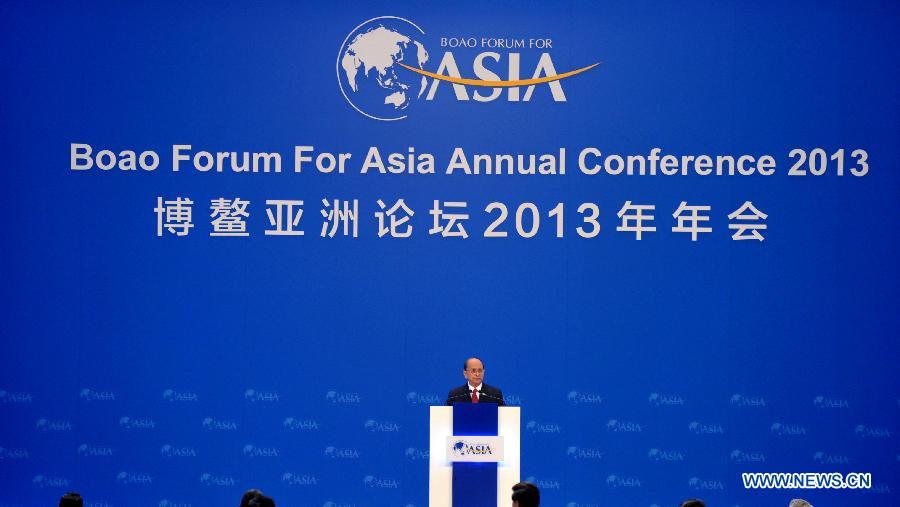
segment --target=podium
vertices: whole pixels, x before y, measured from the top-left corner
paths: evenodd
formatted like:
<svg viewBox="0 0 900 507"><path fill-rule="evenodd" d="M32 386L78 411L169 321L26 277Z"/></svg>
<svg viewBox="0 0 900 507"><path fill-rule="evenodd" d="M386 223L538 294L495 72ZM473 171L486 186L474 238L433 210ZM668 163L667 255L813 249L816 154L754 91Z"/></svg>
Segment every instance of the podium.
<svg viewBox="0 0 900 507"><path fill-rule="evenodd" d="M500 407L492 403L460 403L453 406L430 406L429 507L509 507L513 486L520 481L520 448L521 416L519 407Z"/></svg>

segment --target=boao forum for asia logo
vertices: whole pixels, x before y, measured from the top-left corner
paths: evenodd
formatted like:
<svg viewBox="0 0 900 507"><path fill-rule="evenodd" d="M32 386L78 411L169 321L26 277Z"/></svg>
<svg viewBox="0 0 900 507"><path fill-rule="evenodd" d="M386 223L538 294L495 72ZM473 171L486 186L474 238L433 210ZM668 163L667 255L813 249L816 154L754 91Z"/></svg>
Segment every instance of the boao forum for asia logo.
<svg viewBox="0 0 900 507"><path fill-rule="evenodd" d="M443 88L450 88L457 101L491 102L499 99L511 102L530 102L537 87L547 86L554 102L567 102L562 80L593 69L599 62L558 74L551 56L553 41L547 38L440 37L440 46L444 51L437 64L423 43L425 32L412 21L396 16L382 16L363 21L346 36L337 55L336 72L341 94L354 109L368 118L381 121L394 121L406 118L411 107L421 101L433 101L441 83L446 83ZM461 55L462 51L476 48L480 51L469 65ZM523 51L541 54L536 58L523 58ZM521 76L534 66L529 78ZM470 68L475 77L465 77Z"/></svg>

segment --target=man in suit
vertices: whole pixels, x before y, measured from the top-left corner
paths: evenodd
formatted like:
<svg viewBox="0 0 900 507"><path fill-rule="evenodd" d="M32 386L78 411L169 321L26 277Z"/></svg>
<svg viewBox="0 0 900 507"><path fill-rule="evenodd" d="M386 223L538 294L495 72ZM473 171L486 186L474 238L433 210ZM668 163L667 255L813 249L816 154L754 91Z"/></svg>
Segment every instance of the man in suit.
<svg viewBox="0 0 900 507"><path fill-rule="evenodd" d="M464 364L463 375L468 380L466 384L450 391L446 401L446 405L452 405L455 403L476 403L480 402L495 403L501 406L505 405L501 390L483 383L484 373L484 366L482 361L476 357L467 358Z"/></svg>

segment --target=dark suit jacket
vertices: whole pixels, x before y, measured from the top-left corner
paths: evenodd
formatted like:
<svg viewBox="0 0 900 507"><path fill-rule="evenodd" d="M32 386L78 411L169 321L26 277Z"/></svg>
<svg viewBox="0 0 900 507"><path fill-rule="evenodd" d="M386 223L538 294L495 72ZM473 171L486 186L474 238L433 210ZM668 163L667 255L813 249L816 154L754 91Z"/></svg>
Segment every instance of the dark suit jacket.
<svg viewBox="0 0 900 507"><path fill-rule="evenodd" d="M505 406L502 391L495 387L483 383L479 398L479 402L496 403L500 406ZM452 405L455 403L471 403L471 393L467 383L462 386L452 389L448 394L446 405Z"/></svg>

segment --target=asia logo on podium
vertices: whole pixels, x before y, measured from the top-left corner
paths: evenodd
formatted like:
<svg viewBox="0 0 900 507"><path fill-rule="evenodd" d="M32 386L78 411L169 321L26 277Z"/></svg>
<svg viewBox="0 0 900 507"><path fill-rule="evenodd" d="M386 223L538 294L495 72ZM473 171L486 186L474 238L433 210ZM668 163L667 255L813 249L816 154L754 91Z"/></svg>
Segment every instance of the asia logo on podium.
<svg viewBox="0 0 900 507"><path fill-rule="evenodd" d="M498 436L451 436L447 438L447 460L453 462L498 462L503 461L504 457L503 438Z"/></svg>

